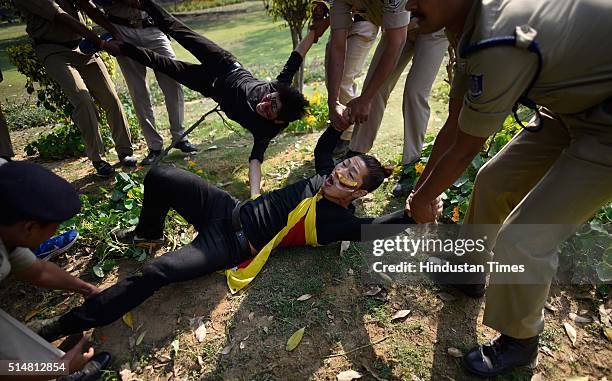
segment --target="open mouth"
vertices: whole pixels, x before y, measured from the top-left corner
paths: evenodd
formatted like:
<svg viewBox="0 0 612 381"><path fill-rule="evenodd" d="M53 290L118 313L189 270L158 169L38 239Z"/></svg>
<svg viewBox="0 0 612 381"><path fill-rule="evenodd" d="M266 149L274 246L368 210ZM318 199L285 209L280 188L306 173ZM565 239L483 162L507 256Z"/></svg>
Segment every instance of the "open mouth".
<svg viewBox="0 0 612 381"><path fill-rule="evenodd" d="M325 186L332 186L334 183L333 179L333 175L330 174L327 178L325 182Z"/></svg>

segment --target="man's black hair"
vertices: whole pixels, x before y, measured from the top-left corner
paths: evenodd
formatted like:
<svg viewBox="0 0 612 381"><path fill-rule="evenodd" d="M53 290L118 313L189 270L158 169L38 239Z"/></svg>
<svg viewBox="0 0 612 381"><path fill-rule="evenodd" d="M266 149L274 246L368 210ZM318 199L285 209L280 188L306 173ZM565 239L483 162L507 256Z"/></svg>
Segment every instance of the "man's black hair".
<svg viewBox="0 0 612 381"><path fill-rule="evenodd" d="M301 119L305 114L309 103L303 95L295 88L288 86L279 86L277 90L278 91L280 100L282 105L279 113L276 119L286 122L290 122Z"/></svg>
<svg viewBox="0 0 612 381"><path fill-rule="evenodd" d="M371 192L378 188L383 182L385 178L389 177L392 173L393 169L392 167L386 167L381 164L378 159L370 155L362 154L357 156L363 160L367 169L367 174L363 179L363 183L361 189Z"/></svg>

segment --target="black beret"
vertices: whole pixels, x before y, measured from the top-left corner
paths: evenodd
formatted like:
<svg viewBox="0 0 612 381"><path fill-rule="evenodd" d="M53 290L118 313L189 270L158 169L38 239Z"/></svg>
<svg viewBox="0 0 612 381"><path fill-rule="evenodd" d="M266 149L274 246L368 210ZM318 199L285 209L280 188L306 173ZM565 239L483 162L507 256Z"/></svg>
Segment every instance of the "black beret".
<svg viewBox="0 0 612 381"><path fill-rule="evenodd" d="M19 221L32 220L47 222L62 222L72 217L80 211L80 201L77 193L70 183L40 165L34 163L21 161L14 161L0 165L0 225L9 225Z"/></svg>

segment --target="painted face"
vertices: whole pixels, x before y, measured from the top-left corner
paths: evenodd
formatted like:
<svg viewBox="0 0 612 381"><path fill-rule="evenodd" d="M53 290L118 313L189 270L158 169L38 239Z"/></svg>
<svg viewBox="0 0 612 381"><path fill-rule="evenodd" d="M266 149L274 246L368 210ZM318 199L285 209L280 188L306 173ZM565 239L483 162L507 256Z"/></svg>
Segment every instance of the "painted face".
<svg viewBox="0 0 612 381"><path fill-rule="evenodd" d="M263 97L261 101L257 104L256 109L257 113L261 116L269 120L273 120L277 119L277 118L282 106L278 92L274 92L268 94Z"/></svg>
<svg viewBox="0 0 612 381"><path fill-rule="evenodd" d="M418 19L419 31L424 34L432 33L440 30L446 26L453 14L449 10L450 1L446 0L409 0L406 7L412 13L410 14Z"/></svg>
<svg viewBox="0 0 612 381"><path fill-rule="evenodd" d="M323 192L326 196L337 199L356 198L353 194L357 191L364 192L359 190L363 184L363 180L367 173L367 168L363 160L359 157L355 156L338 163L332 172L327 178L323 187Z"/></svg>

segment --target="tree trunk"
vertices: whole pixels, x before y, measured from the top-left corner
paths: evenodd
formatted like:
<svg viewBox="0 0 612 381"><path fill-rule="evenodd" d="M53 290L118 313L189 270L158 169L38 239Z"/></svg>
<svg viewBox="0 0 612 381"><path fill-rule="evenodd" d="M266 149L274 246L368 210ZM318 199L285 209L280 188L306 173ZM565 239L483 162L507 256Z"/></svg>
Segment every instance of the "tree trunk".
<svg viewBox="0 0 612 381"><path fill-rule="evenodd" d="M304 61L294 77L293 82L293 86L301 92L303 91L304 77ZM291 28L291 32L293 47L294 50L302 39L302 30L295 28Z"/></svg>

